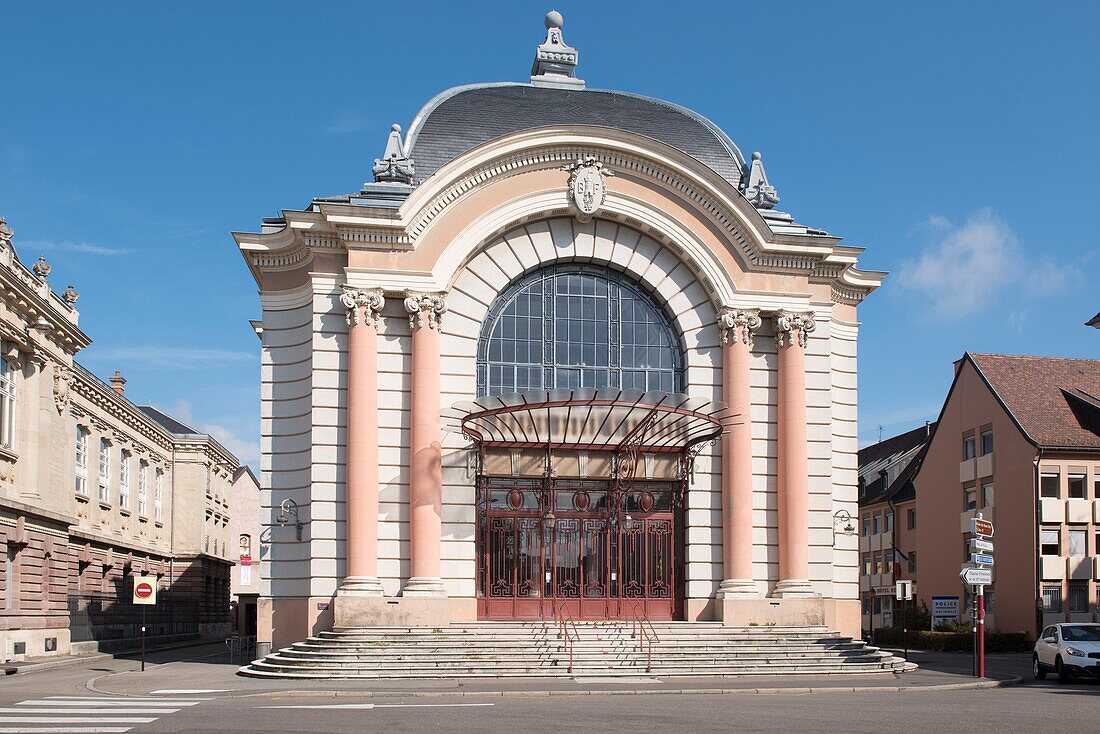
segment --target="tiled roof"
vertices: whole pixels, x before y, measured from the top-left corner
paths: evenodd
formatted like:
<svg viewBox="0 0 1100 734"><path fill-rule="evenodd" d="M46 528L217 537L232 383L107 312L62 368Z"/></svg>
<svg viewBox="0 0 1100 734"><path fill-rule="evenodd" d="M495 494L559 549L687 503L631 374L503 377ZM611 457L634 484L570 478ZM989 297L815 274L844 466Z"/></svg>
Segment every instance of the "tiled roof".
<svg viewBox="0 0 1100 734"><path fill-rule="evenodd" d="M1046 448L1073 448L1100 449L1100 381L1100 360L1075 359L967 353L972 362L1019 426L1036 445Z"/></svg>
<svg viewBox="0 0 1100 734"><path fill-rule="evenodd" d="M859 500L859 506L868 506L887 500L898 502L913 499L915 492L912 480L923 456L925 446L935 424L923 426L887 439L859 450L859 472L861 476L873 473L901 461L907 462L889 486L885 486L881 477L867 484L863 495Z"/></svg>
<svg viewBox="0 0 1100 734"><path fill-rule="evenodd" d="M150 418L160 424L163 428L171 433L180 435L199 434L199 432L193 429L168 415L153 407L147 406L136 406Z"/></svg>
<svg viewBox="0 0 1100 734"><path fill-rule="evenodd" d="M415 161L416 178L422 181L463 153L491 140L522 130L555 125L592 125L626 130L663 142L690 155L709 167L736 187L740 185L745 162L740 152L720 129L700 115L668 102L617 91L542 88L524 84L485 84L451 89L431 100L417 116L409 130L410 157Z"/></svg>

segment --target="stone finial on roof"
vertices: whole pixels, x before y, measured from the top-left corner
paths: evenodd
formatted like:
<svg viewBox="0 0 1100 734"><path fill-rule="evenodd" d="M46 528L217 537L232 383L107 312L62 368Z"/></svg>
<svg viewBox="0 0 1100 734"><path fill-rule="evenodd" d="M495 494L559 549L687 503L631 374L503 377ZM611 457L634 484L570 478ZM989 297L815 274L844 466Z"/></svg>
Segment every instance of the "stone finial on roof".
<svg viewBox="0 0 1100 734"><path fill-rule="evenodd" d="M769 183L759 152L754 152L746 177L747 182L744 191L746 197L757 209L772 209L780 200L777 194L776 188Z"/></svg>
<svg viewBox="0 0 1100 734"><path fill-rule="evenodd" d="M74 288L72 284L69 284L66 289L62 292L61 297L70 307L74 307L80 295Z"/></svg>
<svg viewBox="0 0 1100 734"><path fill-rule="evenodd" d="M36 276L42 280L47 279L53 268L47 262L44 255L40 254L39 258L32 266L32 270Z"/></svg>
<svg viewBox="0 0 1100 734"><path fill-rule="evenodd" d="M415 172L413 160L408 157L407 151L401 137L401 127L397 124L393 124L388 138L383 157L374 161L373 171L376 182L394 182L407 184L411 183Z"/></svg>
<svg viewBox="0 0 1100 734"><path fill-rule="evenodd" d="M537 47L531 73L531 84L536 86L578 89L584 89L584 81L573 76L579 59L578 51L564 42L562 28L564 23L562 15L553 9L546 15L545 22L547 33L545 41Z"/></svg>
<svg viewBox="0 0 1100 734"><path fill-rule="evenodd" d="M0 216L0 243L6 244L10 244L13 234L13 230L7 223L4 217Z"/></svg>

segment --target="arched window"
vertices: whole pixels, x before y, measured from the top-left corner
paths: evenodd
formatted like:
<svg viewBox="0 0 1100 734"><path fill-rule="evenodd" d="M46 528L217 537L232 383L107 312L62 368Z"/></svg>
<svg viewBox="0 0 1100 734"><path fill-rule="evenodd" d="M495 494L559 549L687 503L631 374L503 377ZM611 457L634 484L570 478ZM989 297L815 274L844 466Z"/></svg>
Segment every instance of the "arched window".
<svg viewBox="0 0 1100 734"><path fill-rule="evenodd" d="M478 395L492 395L550 388L607 387L668 392L683 391L683 356L675 333L657 303L636 284L615 271L579 266L555 266L534 272L511 285L497 298L483 326L478 353Z"/></svg>

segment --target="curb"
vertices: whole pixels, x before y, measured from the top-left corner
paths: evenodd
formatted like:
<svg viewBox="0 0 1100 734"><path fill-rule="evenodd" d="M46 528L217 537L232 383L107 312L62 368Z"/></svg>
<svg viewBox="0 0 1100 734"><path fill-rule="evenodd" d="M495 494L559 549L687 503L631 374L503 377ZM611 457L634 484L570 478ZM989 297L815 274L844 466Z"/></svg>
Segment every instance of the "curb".
<svg viewBox="0 0 1100 734"><path fill-rule="evenodd" d="M371 691L339 690L331 691L291 690L248 693L211 697L211 699L272 698L444 698L528 698L562 696L647 695L802 695L832 693L894 693L928 691L984 690L1020 685L1024 678L1013 676L995 680L984 680L971 682L921 686L848 686L826 687L791 687L672 689L551 690L473 691ZM97 692L120 697L145 696L146 694L112 693L93 688Z"/></svg>
<svg viewBox="0 0 1100 734"><path fill-rule="evenodd" d="M140 655L140 649L119 651L115 653L93 653L72 657L65 657L54 660L49 660L28 664L2 664L0 668L9 669L14 669L14 674L18 675L74 666L89 662L108 660L124 659L134 656ZM154 653L189 647L195 647L213 644L209 641L197 642L176 643L175 644L146 649L147 656ZM160 663L148 663L154 665Z"/></svg>

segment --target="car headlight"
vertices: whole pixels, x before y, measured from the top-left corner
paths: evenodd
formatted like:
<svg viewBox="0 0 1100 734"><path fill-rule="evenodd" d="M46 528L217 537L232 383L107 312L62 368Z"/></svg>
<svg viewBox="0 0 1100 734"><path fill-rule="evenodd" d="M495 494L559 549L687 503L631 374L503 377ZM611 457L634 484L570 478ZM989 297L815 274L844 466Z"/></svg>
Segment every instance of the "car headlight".
<svg viewBox="0 0 1100 734"><path fill-rule="evenodd" d="M1077 657L1087 657L1087 653L1072 647L1066 647L1065 651L1067 655Z"/></svg>

